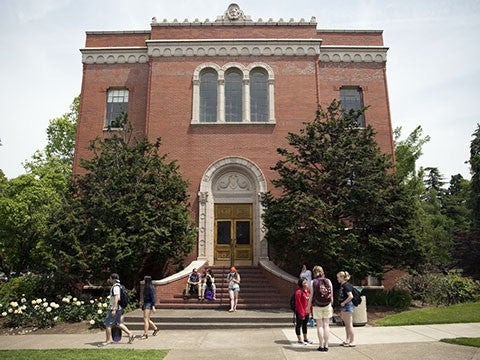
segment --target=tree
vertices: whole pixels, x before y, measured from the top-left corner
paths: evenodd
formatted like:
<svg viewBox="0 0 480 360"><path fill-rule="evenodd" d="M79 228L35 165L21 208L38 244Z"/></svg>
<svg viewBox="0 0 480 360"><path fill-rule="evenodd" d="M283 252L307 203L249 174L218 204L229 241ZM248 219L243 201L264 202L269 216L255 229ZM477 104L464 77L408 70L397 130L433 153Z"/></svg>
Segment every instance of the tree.
<svg viewBox="0 0 480 360"><path fill-rule="evenodd" d="M196 234L188 208L187 183L182 179L175 162L166 162L166 155L159 154L160 140L152 144L146 139L132 139L130 128L120 133L112 133L108 139L93 141L90 148L93 152L93 159L80 162L82 167L88 172L75 178L72 190L65 205L58 215L59 220L53 227L51 238L51 250L59 261L58 273L66 272L69 277L78 281L93 281L104 280L108 272L113 271L118 272L124 281L131 286L137 283L144 271L151 268L154 264L160 265L165 264L171 259L179 261L192 250Z"/></svg>
<svg viewBox="0 0 480 360"><path fill-rule="evenodd" d="M79 104L80 96L76 96L70 106L70 111L59 117L50 120L46 130L48 143L42 151L36 151L31 160L26 162L24 166L27 171L33 173L37 171L42 171L41 168L53 166L62 172L67 180L69 181L72 175L73 155L75 142L76 128L78 120Z"/></svg>
<svg viewBox="0 0 480 360"><path fill-rule="evenodd" d="M473 220L473 232L480 236L480 124L477 124L477 128L472 135L475 138L471 141L470 152L470 159L469 161L472 175L471 180L471 205Z"/></svg>
<svg viewBox="0 0 480 360"><path fill-rule="evenodd" d="M53 266L55 260L45 248L45 240L48 233L51 216L60 205L62 197L66 193L71 176L72 160L74 146L76 122L77 123L79 96L73 100L69 112L58 118L52 119L47 129L48 142L44 150L36 152L24 166L28 173L8 181L4 176L0 176L0 239L0 265L4 272L40 271Z"/></svg>
<svg viewBox="0 0 480 360"><path fill-rule="evenodd" d="M338 102L334 100L325 111L320 108L314 121L306 124L299 134L289 133L287 138L292 150L281 148L276 151L283 157L273 169L278 172L279 178L271 182L283 193L277 198L268 192L263 200L265 208L264 221L268 231L266 237L273 249L273 257L291 272L295 271L302 262L320 263L330 272L346 269L361 278L369 274L383 276L385 266L415 266L421 259L421 250L412 230L415 212L408 192L392 171L392 166L387 155L382 154L375 140L375 132L370 126L365 129L358 128L357 120L364 110L342 113Z"/></svg>
<svg viewBox="0 0 480 360"><path fill-rule="evenodd" d="M422 156L422 148L424 144L430 141L430 136L423 137L423 129L419 124L405 140L400 140L402 127L397 127L394 131L395 148L396 168L397 176L404 181L407 181L416 177L416 161Z"/></svg>

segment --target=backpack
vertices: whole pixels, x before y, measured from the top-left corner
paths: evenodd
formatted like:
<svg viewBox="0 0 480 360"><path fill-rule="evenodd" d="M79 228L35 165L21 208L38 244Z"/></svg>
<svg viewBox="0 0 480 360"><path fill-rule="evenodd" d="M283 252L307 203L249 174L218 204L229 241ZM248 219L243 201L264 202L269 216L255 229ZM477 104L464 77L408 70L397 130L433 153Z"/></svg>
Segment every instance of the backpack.
<svg viewBox="0 0 480 360"><path fill-rule="evenodd" d="M331 298L332 290L328 280L325 278L318 278L313 280L314 286L313 288L314 292L314 301L313 306L328 306L331 302Z"/></svg>
<svg viewBox="0 0 480 360"><path fill-rule="evenodd" d="M294 313L296 310L296 305L295 296L296 292L295 292L291 295L290 302L290 308Z"/></svg>
<svg viewBox="0 0 480 360"><path fill-rule="evenodd" d="M362 302L361 295L360 291L353 287L352 295L353 295L352 303L356 306L360 305Z"/></svg>
<svg viewBox="0 0 480 360"><path fill-rule="evenodd" d="M122 309L125 309L127 307L128 303L128 294L127 290L122 284L118 283L113 286L118 286L120 287L120 297L118 303ZM113 295L113 287L112 288L112 297Z"/></svg>

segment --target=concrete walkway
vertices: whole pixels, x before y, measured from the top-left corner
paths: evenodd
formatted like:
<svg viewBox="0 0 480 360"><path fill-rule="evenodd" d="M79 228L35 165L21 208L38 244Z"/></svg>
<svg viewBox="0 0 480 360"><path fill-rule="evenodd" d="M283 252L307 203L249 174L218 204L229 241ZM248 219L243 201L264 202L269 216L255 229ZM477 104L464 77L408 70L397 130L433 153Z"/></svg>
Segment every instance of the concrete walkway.
<svg viewBox="0 0 480 360"><path fill-rule="evenodd" d="M420 359L424 360L453 359L480 359L480 348L451 345L438 342L441 338L480 337L480 323L462 324L386 327L361 327L355 328L357 346L353 348L344 348L339 345L344 336L344 327L331 326L330 352L326 353L316 351L318 344L315 330L309 328L309 337L315 343L308 346L297 344L293 328L277 329L223 330L163 330L155 337L144 340L136 339L134 343L129 345L125 336L121 343L111 345L105 348L172 349L166 358L168 360L187 359L217 359L287 359L291 360L316 358L343 359L347 357L354 359ZM93 334L17 335L0 337L0 349L49 349L72 348L95 349L104 338L103 332Z"/></svg>

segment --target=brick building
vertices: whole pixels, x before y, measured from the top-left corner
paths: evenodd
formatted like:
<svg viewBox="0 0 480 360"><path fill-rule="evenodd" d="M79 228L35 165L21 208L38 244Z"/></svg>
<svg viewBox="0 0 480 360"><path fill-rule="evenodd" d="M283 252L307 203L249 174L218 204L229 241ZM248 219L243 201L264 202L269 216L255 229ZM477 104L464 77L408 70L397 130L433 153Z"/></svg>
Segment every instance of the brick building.
<svg viewBox="0 0 480 360"><path fill-rule="evenodd" d="M196 266L207 262L211 265L228 265L232 254L238 265L257 265L268 260L268 246L265 242L261 219L262 209L259 195L272 188L270 181L275 175L270 168L279 160L275 148L287 146L286 134L300 130L303 121L313 121L318 104L327 105L336 97L348 108L371 106L358 126L372 125L378 133L377 139L383 152L393 153L393 145L386 76L386 48L383 43L382 30L318 30L315 18L308 20L252 20L235 4L231 4L225 13L213 21L158 21L153 17L150 30L141 31L88 31L82 52L83 76L74 165L74 172L80 172L79 159L90 156L87 148L91 139L103 135L113 119L122 111L127 111L136 132L151 139L162 138L162 152L168 153L169 160L177 160L181 171L190 184L189 191L193 217L199 227L197 247L190 257ZM231 239L236 243L231 255Z"/></svg>

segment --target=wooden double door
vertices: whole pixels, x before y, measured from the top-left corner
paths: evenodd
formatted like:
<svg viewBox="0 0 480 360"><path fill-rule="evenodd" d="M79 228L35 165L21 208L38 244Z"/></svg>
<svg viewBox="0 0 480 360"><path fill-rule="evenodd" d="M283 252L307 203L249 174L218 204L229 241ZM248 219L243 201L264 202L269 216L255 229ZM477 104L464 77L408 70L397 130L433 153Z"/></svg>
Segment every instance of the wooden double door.
<svg viewBox="0 0 480 360"><path fill-rule="evenodd" d="M215 237L214 241L215 251L214 250L215 262L218 265L251 265L253 258L252 204L215 204Z"/></svg>

